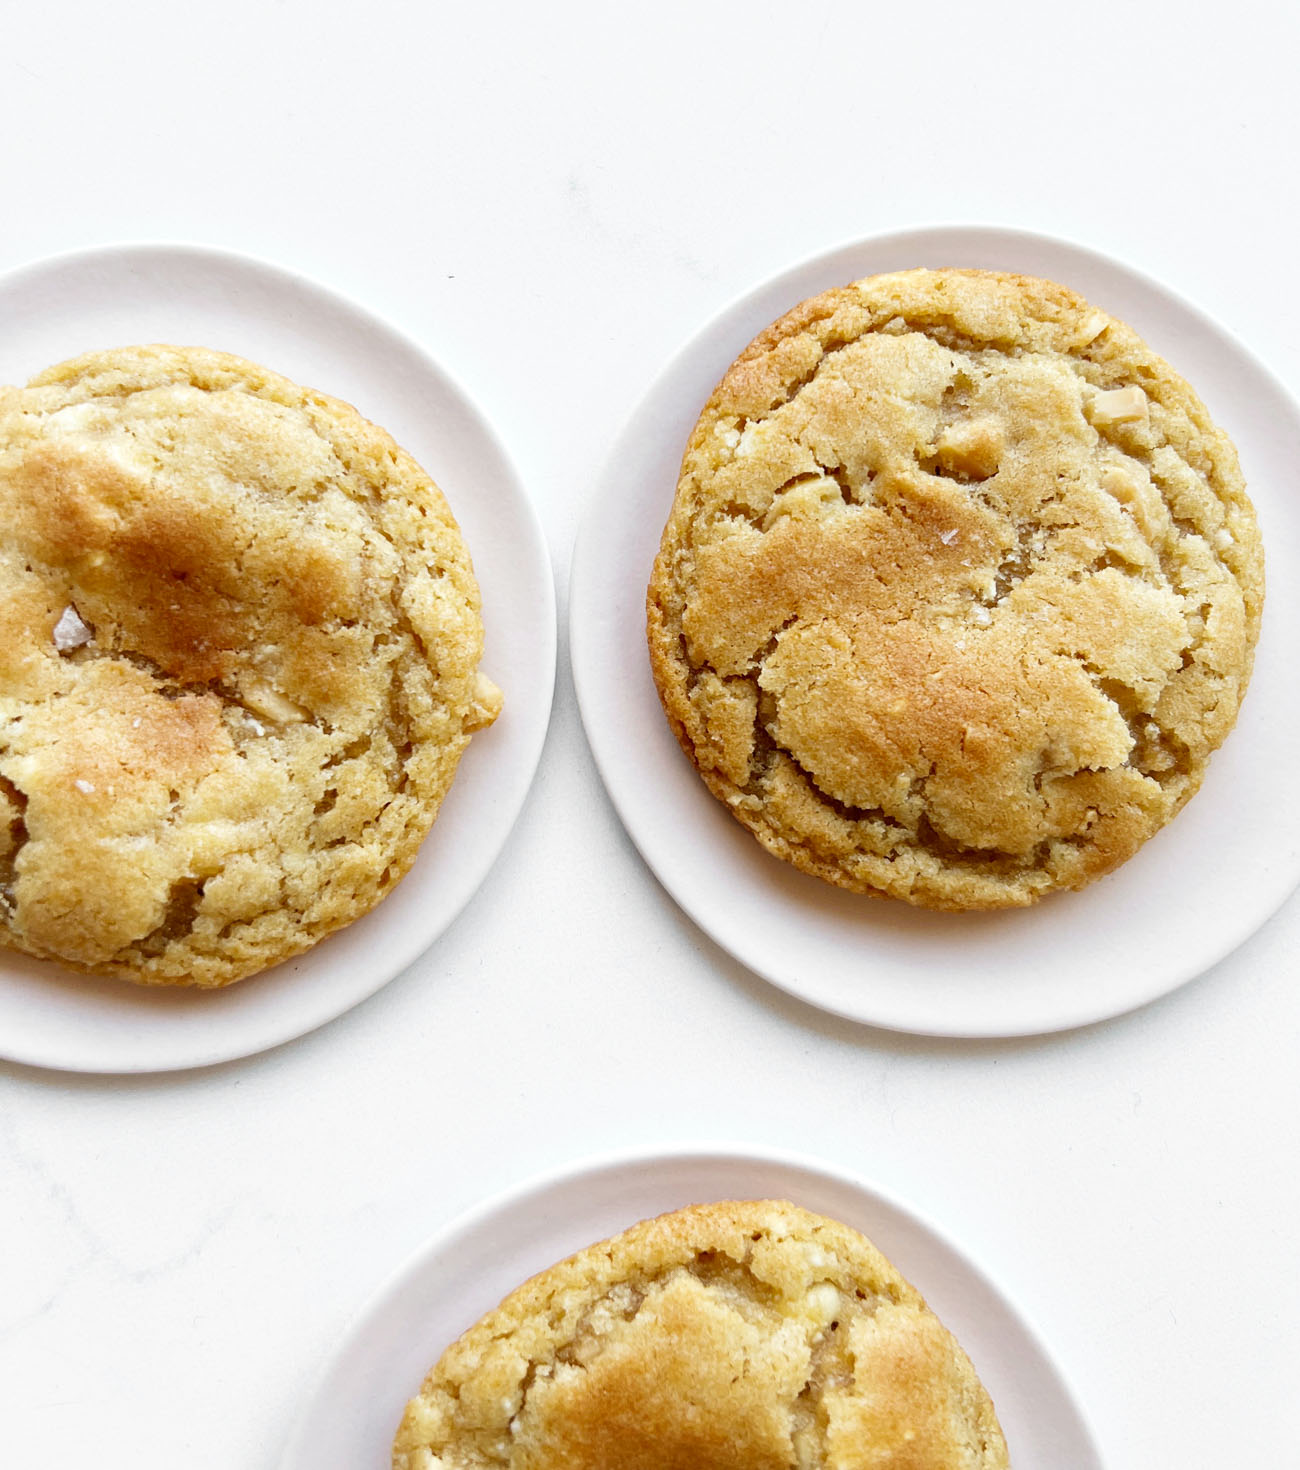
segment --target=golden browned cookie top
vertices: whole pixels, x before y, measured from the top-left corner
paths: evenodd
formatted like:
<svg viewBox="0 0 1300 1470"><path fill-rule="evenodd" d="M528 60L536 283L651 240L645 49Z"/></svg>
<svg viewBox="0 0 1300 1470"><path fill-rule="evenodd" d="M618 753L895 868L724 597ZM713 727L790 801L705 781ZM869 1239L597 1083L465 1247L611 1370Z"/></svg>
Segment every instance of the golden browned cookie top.
<svg viewBox="0 0 1300 1470"><path fill-rule="evenodd" d="M443 1353L404 1415L394 1448L393 1470L868 1470L991 1470L1008 1465L1006 1447L991 1404L961 1348L910 1286L863 1235L782 1201L699 1205L651 1220L581 1252L524 1284Z"/></svg>
<svg viewBox="0 0 1300 1470"><path fill-rule="evenodd" d="M226 984L300 951L371 908L405 873L436 813L471 731L495 717L500 695L476 673L482 633L471 561L440 491L390 437L343 404L235 357L202 349L157 346L98 352L47 370L25 388L0 388L0 942L43 957L148 983Z"/></svg>
<svg viewBox="0 0 1300 1470"><path fill-rule="evenodd" d="M1128 327L1052 282L987 272L916 270L869 278L804 302L759 336L725 374L693 431L647 597L652 670L672 727L711 789L772 853L842 887L951 910L1026 904L1055 889L1080 887L1124 861L1196 792L1209 756L1231 729L1249 677L1263 598L1263 551L1234 450L1189 386Z"/></svg>

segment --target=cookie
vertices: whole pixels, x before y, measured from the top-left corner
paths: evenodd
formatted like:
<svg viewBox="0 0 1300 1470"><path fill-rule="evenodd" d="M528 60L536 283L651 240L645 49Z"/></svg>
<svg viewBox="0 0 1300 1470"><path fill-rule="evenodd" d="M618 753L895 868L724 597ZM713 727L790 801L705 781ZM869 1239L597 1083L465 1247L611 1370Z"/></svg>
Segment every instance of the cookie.
<svg viewBox="0 0 1300 1470"><path fill-rule="evenodd" d="M843 888L951 911L1026 905L1057 889L1077 889L1122 863L1187 803L1234 721L1249 678L1263 600L1263 551L1235 452L1189 386L1125 324L1050 281L970 270L914 270L870 278L804 302L761 334L727 371L692 432L647 597L650 663L672 729L711 790L772 854Z"/></svg>
<svg viewBox="0 0 1300 1470"><path fill-rule="evenodd" d="M915 1291L869 1241L849 1228L783 1201L705 1204L646 1221L553 1267L527 1282L447 1349L407 1408L394 1444L393 1470L780 1470L885 1470L990 1470L1008 1465L1006 1446L991 1403L964 1352Z"/></svg>
<svg viewBox="0 0 1300 1470"><path fill-rule="evenodd" d="M372 908L408 870L450 784L471 732L494 719L501 696L477 671L482 642L479 596L467 550L440 491L407 453L349 406L233 356L202 349L155 346L97 352L49 369L24 388L0 389L0 937L6 945L76 967L150 984L226 985L300 952Z"/></svg>

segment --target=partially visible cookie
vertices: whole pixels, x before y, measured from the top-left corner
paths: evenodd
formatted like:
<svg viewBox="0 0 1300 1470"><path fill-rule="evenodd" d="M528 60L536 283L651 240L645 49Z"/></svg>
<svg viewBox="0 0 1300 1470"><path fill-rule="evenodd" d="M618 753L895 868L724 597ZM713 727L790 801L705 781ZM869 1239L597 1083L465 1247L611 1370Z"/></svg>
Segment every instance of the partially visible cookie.
<svg viewBox="0 0 1300 1470"><path fill-rule="evenodd" d="M496 717L500 693L476 671L482 645L479 597L468 552L439 489L391 438L345 404L235 357L203 349L156 346L97 352L44 371L27 387L0 390L0 943L77 967L152 984L224 985L298 953L373 907L408 870L446 792L471 733Z"/></svg>
<svg viewBox="0 0 1300 1470"><path fill-rule="evenodd" d="M991 1470L1008 1465L1006 1446L991 1403L961 1348L911 1287L869 1241L848 1227L781 1201L703 1204L650 1220L570 1258L528 1281L447 1349L407 1408L394 1445L393 1470L866 1470Z"/></svg>
<svg viewBox="0 0 1300 1470"><path fill-rule="evenodd" d="M1188 384L1122 323L1052 282L990 272L914 270L867 279L806 301L762 333L730 367L692 432L647 596L652 669L671 727L711 790L770 852L838 886L946 910L1029 904L1054 890L1079 888L1125 861L1196 792L1211 754L1231 730L1250 675L1263 598L1263 551L1235 452Z"/></svg>

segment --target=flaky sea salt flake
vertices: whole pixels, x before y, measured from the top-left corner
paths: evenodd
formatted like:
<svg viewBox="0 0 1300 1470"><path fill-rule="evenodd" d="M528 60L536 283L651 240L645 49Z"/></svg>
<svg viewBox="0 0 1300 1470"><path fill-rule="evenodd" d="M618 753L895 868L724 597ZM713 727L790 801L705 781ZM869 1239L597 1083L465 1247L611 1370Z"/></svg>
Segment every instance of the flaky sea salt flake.
<svg viewBox="0 0 1300 1470"><path fill-rule="evenodd" d="M52 637L56 649L61 653L69 652L90 642L93 637L93 628L82 619L74 606L70 603L65 607L53 629Z"/></svg>

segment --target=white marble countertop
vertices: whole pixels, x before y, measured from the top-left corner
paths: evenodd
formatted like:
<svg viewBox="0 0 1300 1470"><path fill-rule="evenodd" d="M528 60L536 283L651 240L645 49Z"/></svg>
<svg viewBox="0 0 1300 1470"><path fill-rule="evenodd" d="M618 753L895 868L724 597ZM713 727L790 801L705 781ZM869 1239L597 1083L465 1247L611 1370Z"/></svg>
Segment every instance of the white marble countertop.
<svg viewBox="0 0 1300 1470"><path fill-rule="evenodd" d="M452 929L396 982L334 1024L268 1054L196 1072L126 1079L82 1077L0 1063L0 1464L32 1470L93 1464L99 1470L273 1470L292 1420L346 1326L374 1287L435 1229L491 1191L593 1152L718 1138L813 1153L878 1181L944 1225L1025 1309L1065 1367L1112 1470L1286 1462L1300 1342L1300 1275L1296 1270L1300 897L1202 979L1129 1016L1046 1039L978 1043L911 1039L828 1018L770 989L712 945L661 892L623 833L590 762L562 646L553 722L534 788L508 848ZM1300 126L1293 73L1300 21L1256 0L1209 12L1187 7L924 6L662 4L633 18L593 4L464 7L289 1L189 7L148 3L11 8L0 53L0 270L89 244L158 238L230 247L303 272L377 310L427 346L476 398L509 447L546 525L564 612L569 553L586 498L615 435L667 357L734 296L803 257L866 234L947 219L1034 228L1106 250L1161 279L1232 329L1295 390L1300 389L1300 294L1292 287Z"/></svg>

